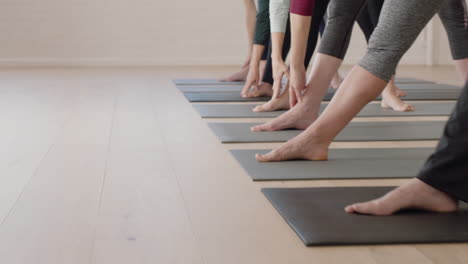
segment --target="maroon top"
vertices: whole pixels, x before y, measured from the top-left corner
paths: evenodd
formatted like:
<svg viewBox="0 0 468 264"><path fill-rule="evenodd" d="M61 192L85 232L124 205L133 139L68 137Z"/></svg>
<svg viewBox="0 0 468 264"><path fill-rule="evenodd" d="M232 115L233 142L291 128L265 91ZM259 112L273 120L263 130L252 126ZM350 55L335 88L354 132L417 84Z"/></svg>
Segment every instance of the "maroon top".
<svg viewBox="0 0 468 264"><path fill-rule="evenodd" d="M312 16L314 7L315 5L315 0L291 0L291 5L290 12L294 14L305 16Z"/></svg>

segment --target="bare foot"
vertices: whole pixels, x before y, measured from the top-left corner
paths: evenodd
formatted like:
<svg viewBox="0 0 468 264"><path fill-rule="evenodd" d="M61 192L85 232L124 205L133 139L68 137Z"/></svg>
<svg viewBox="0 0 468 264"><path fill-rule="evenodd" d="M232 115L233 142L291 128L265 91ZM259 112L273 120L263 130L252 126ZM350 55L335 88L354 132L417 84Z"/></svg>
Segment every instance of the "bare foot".
<svg viewBox="0 0 468 264"><path fill-rule="evenodd" d="M407 93L406 92L401 90L398 86L396 86L395 82L395 78L393 77L388 84L387 87L391 92L392 90L394 94L399 97L403 97L407 95Z"/></svg>
<svg viewBox="0 0 468 264"><path fill-rule="evenodd" d="M408 93L402 90L398 87L396 85L395 91L396 89L396 95L399 97L405 97L407 94Z"/></svg>
<svg viewBox="0 0 468 264"><path fill-rule="evenodd" d="M341 84L343 80L343 79L338 72L336 72L332 80L331 84L330 84L332 88L336 90L337 89L338 89Z"/></svg>
<svg viewBox="0 0 468 264"><path fill-rule="evenodd" d="M348 213L356 213L382 216L391 215L400 210L405 209L419 209L436 212L445 213L457 211L458 203L454 198L445 193L440 191L421 181L415 178L409 182L397 188L378 199L367 202L354 204L346 207L345 210Z"/></svg>
<svg viewBox="0 0 468 264"><path fill-rule="evenodd" d="M319 141L313 138L308 137L303 133L292 139L280 147L264 155L256 154L257 161L264 162L282 161L289 160L298 160L296 159L319 161L328 160L328 152L329 142L325 143Z"/></svg>
<svg viewBox="0 0 468 264"><path fill-rule="evenodd" d="M273 92L272 87L272 85L268 83L261 83L258 87L257 89L252 89L248 91L245 97L257 97L268 96L272 96Z"/></svg>
<svg viewBox="0 0 468 264"><path fill-rule="evenodd" d="M318 116L319 107L314 106L309 103L304 99L301 103L299 103L291 109L285 113L274 119L264 124L252 127L251 131L255 132L266 131L275 131L287 129L297 129L304 130L316 120Z"/></svg>
<svg viewBox="0 0 468 264"><path fill-rule="evenodd" d="M415 107L411 104L407 104L400 99L396 94L396 92L389 90L391 89L387 86L383 92L382 91L382 96L381 107L384 108L389 108L395 110L393 111L406 112L415 111Z"/></svg>
<svg viewBox="0 0 468 264"><path fill-rule="evenodd" d="M244 81L246 80L249 69L249 67L248 65L243 67L239 71L227 77L220 79L220 81L225 82L229 82Z"/></svg>
<svg viewBox="0 0 468 264"><path fill-rule="evenodd" d="M260 105L256 106L253 110L255 112L270 112L282 110L288 110L290 109L289 98L289 91L285 91L279 96L281 97L277 98L272 97L267 103Z"/></svg>

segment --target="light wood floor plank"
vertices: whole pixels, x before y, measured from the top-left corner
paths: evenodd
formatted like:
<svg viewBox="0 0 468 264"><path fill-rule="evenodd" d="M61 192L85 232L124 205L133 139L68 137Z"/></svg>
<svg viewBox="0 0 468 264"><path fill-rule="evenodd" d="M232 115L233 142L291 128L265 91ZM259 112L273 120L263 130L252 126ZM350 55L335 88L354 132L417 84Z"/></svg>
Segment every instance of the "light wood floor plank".
<svg viewBox="0 0 468 264"><path fill-rule="evenodd" d="M78 92L70 82L44 81L29 82L21 81L13 81L9 82L0 82L0 118L2 126L0 140L0 223L3 222L39 164L61 132L66 121L73 111Z"/></svg>
<svg viewBox="0 0 468 264"><path fill-rule="evenodd" d="M197 247L177 182L174 176L172 165L167 155L167 150L163 141L161 127L157 124L150 98L150 87L143 82L130 81L119 85L120 93L117 105L113 130L111 140L108 168L97 229L93 263L107 263L111 264L124 263L169 263L180 264L191 263L195 264L203 263L203 259Z"/></svg>
<svg viewBox="0 0 468 264"><path fill-rule="evenodd" d="M42 162L10 214L0 229L0 263L48 263L89 263L94 237L95 224L104 176L108 147L114 109L114 99L112 85L96 84L79 104L75 113L71 119L66 125L62 134Z"/></svg>

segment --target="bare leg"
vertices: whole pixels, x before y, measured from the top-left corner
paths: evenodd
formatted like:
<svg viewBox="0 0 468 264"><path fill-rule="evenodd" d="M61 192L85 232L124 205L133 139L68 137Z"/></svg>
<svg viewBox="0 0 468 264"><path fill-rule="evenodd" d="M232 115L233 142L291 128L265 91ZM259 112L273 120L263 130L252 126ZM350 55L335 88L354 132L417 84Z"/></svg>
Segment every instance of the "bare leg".
<svg viewBox="0 0 468 264"><path fill-rule="evenodd" d="M245 65L243 65L241 69L233 74L229 76L225 77L221 79L220 80L224 82L230 82L241 81L245 81L247 77L249 70L249 64ZM250 62L250 59L249 60Z"/></svg>
<svg viewBox="0 0 468 264"><path fill-rule="evenodd" d="M383 197L367 202L350 205L345 208L346 213L357 213L383 216L392 214L403 209L419 209L436 212L444 213L456 211L458 206L457 200L447 194L436 189L416 178L388 193Z"/></svg>
<svg viewBox="0 0 468 264"><path fill-rule="evenodd" d="M359 66L355 66L345 79L343 83L328 106L318 119L301 134L280 147L265 155L258 155L256 160L263 161L277 161L301 158L311 160L320 160L327 156L328 148L331 142L337 135L359 112L365 105L377 97L383 91L387 84L386 82ZM467 60L460 60L455 62L461 76L468 76Z"/></svg>
<svg viewBox="0 0 468 264"><path fill-rule="evenodd" d="M252 55L252 48L254 35L255 31L256 15L257 11L254 0L244 0L244 4L246 17L246 26L248 38L248 53L246 58L244 62L239 71L227 77L221 79L221 81L231 82L232 81L245 81L249 70L249 66Z"/></svg>
<svg viewBox="0 0 468 264"><path fill-rule="evenodd" d="M303 101L297 104L287 112L269 122L252 128L252 131L270 131L281 130L290 128L305 129L316 120L320 109L320 105L325 94L326 94L331 81L334 75L341 64L342 60L328 55L321 54L317 54L317 58L313 62L310 78L303 96Z"/></svg>
<svg viewBox="0 0 468 264"><path fill-rule="evenodd" d="M322 160L328 156L328 147L336 136L360 111L365 105L376 98L383 90L387 83L367 71L359 66L355 66L347 76L331 101L319 118L300 135L282 146L265 155L257 155L258 161L274 161L287 160L301 158L311 160Z"/></svg>
<svg viewBox="0 0 468 264"><path fill-rule="evenodd" d="M339 73L338 71L337 71L334 76L333 78L330 86L334 89L338 89L341 84L343 80L343 79Z"/></svg>

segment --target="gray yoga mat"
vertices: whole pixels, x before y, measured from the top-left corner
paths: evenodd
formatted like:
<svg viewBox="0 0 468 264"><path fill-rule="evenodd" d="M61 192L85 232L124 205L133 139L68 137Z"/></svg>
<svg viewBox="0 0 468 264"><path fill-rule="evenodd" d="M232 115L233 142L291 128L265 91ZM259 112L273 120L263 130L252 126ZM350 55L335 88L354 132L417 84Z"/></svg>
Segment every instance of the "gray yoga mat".
<svg viewBox="0 0 468 264"><path fill-rule="evenodd" d="M400 77L395 79L395 83L399 84L412 83L433 83L433 82L425 80L418 79L414 78L406 78Z"/></svg>
<svg viewBox="0 0 468 264"><path fill-rule="evenodd" d="M245 98L241 97L239 92L219 92L207 93L191 92L187 92L183 95L191 102L266 102L270 100L270 97L265 97Z"/></svg>
<svg viewBox="0 0 468 264"><path fill-rule="evenodd" d="M403 211L391 216L373 216L353 214L348 214L344 211L344 207L353 203L371 200L382 196L395 187L342 187L328 188L267 188L262 191L279 213L307 246L334 245L356 245L420 243L439 243L468 242L468 207L467 203L461 203L458 211L453 213L436 213L411 210Z"/></svg>
<svg viewBox="0 0 468 264"><path fill-rule="evenodd" d="M195 104L193 106L202 118L265 118L276 117L284 113L286 111L262 112L253 112L253 109L258 105L246 104ZM358 117L374 117L423 116L445 116L450 114L455 105L455 102L435 102L425 103L417 102L412 104L416 107L416 111L410 112L399 112L389 109L385 109L380 106L380 104L368 104L358 115ZM326 106L326 104L321 104L321 112Z"/></svg>
<svg viewBox="0 0 468 264"><path fill-rule="evenodd" d="M418 140L435 140L439 139L442 133L446 121L419 121L403 122L399 122L352 122L336 137L334 141L395 141ZM300 134L303 130L288 130L268 132L252 132L250 128L261 123L208 123L209 126L222 143L279 142L285 142Z"/></svg>
<svg viewBox="0 0 468 264"><path fill-rule="evenodd" d="M461 92L461 88L455 88L451 89L416 89L406 90L407 94L405 97L402 97L403 100L457 100Z"/></svg>
<svg viewBox="0 0 468 264"><path fill-rule="evenodd" d="M173 80L173 83L177 85L229 85L238 84L242 84L245 82L237 82L239 81L231 82L223 82L219 80L215 79L202 79L194 78L190 78L188 79L177 79Z"/></svg>
<svg viewBox="0 0 468 264"><path fill-rule="evenodd" d="M269 150L230 150L231 153L254 181L295 180L332 179L369 179L392 178L410 178L416 176L427 158L433 152L433 148L382 148L377 149L330 149L328 161L312 161L298 160L278 162L258 162L255 158L256 153L263 154L269 152Z"/></svg>
<svg viewBox="0 0 468 264"><path fill-rule="evenodd" d="M183 92L240 92L244 86L240 84L235 85L177 85L176 87ZM442 84L438 84L432 83L426 82L428 83L404 83L398 84L399 88L404 91L421 90L442 90L447 92L455 90L455 91L459 91L460 87L450 85ZM335 91L329 88L329 92L332 93Z"/></svg>
<svg viewBox="0 0 468 264"><path fill-rule="evenodd" d="M271 97L247 98L242 98L238 92L185 92L184 94L187 99L191 102L234 102L257 101L261 102L264 101L268 101ZM456 89L418 89L406 90L407 94L403 99L406 100L457 100L462 89L458 88ZM323 101L330 101L334 94L333 92L330 92L325 95ZM379 100L380 96L376 99Z"/></svg>
<svg viewBox="0 0 468 264"><path fill-rule="evenodd" d="M174 84L179 85L223 85L240 84L244 84L244 82L243 81L233 82L223 82L219 80L215 79L201 79L193 78L191 79L179 79L173 80ZM429 81L416 79L414 78L397 78L395 83L432 83Z"/></svg>
<svg viewBox="0 0 468 264"><path fill-rule="evenodd" d="M240 93L243 87L243 85L178 85L176 86L180 91L185 92L235 92Z"/></svg>

